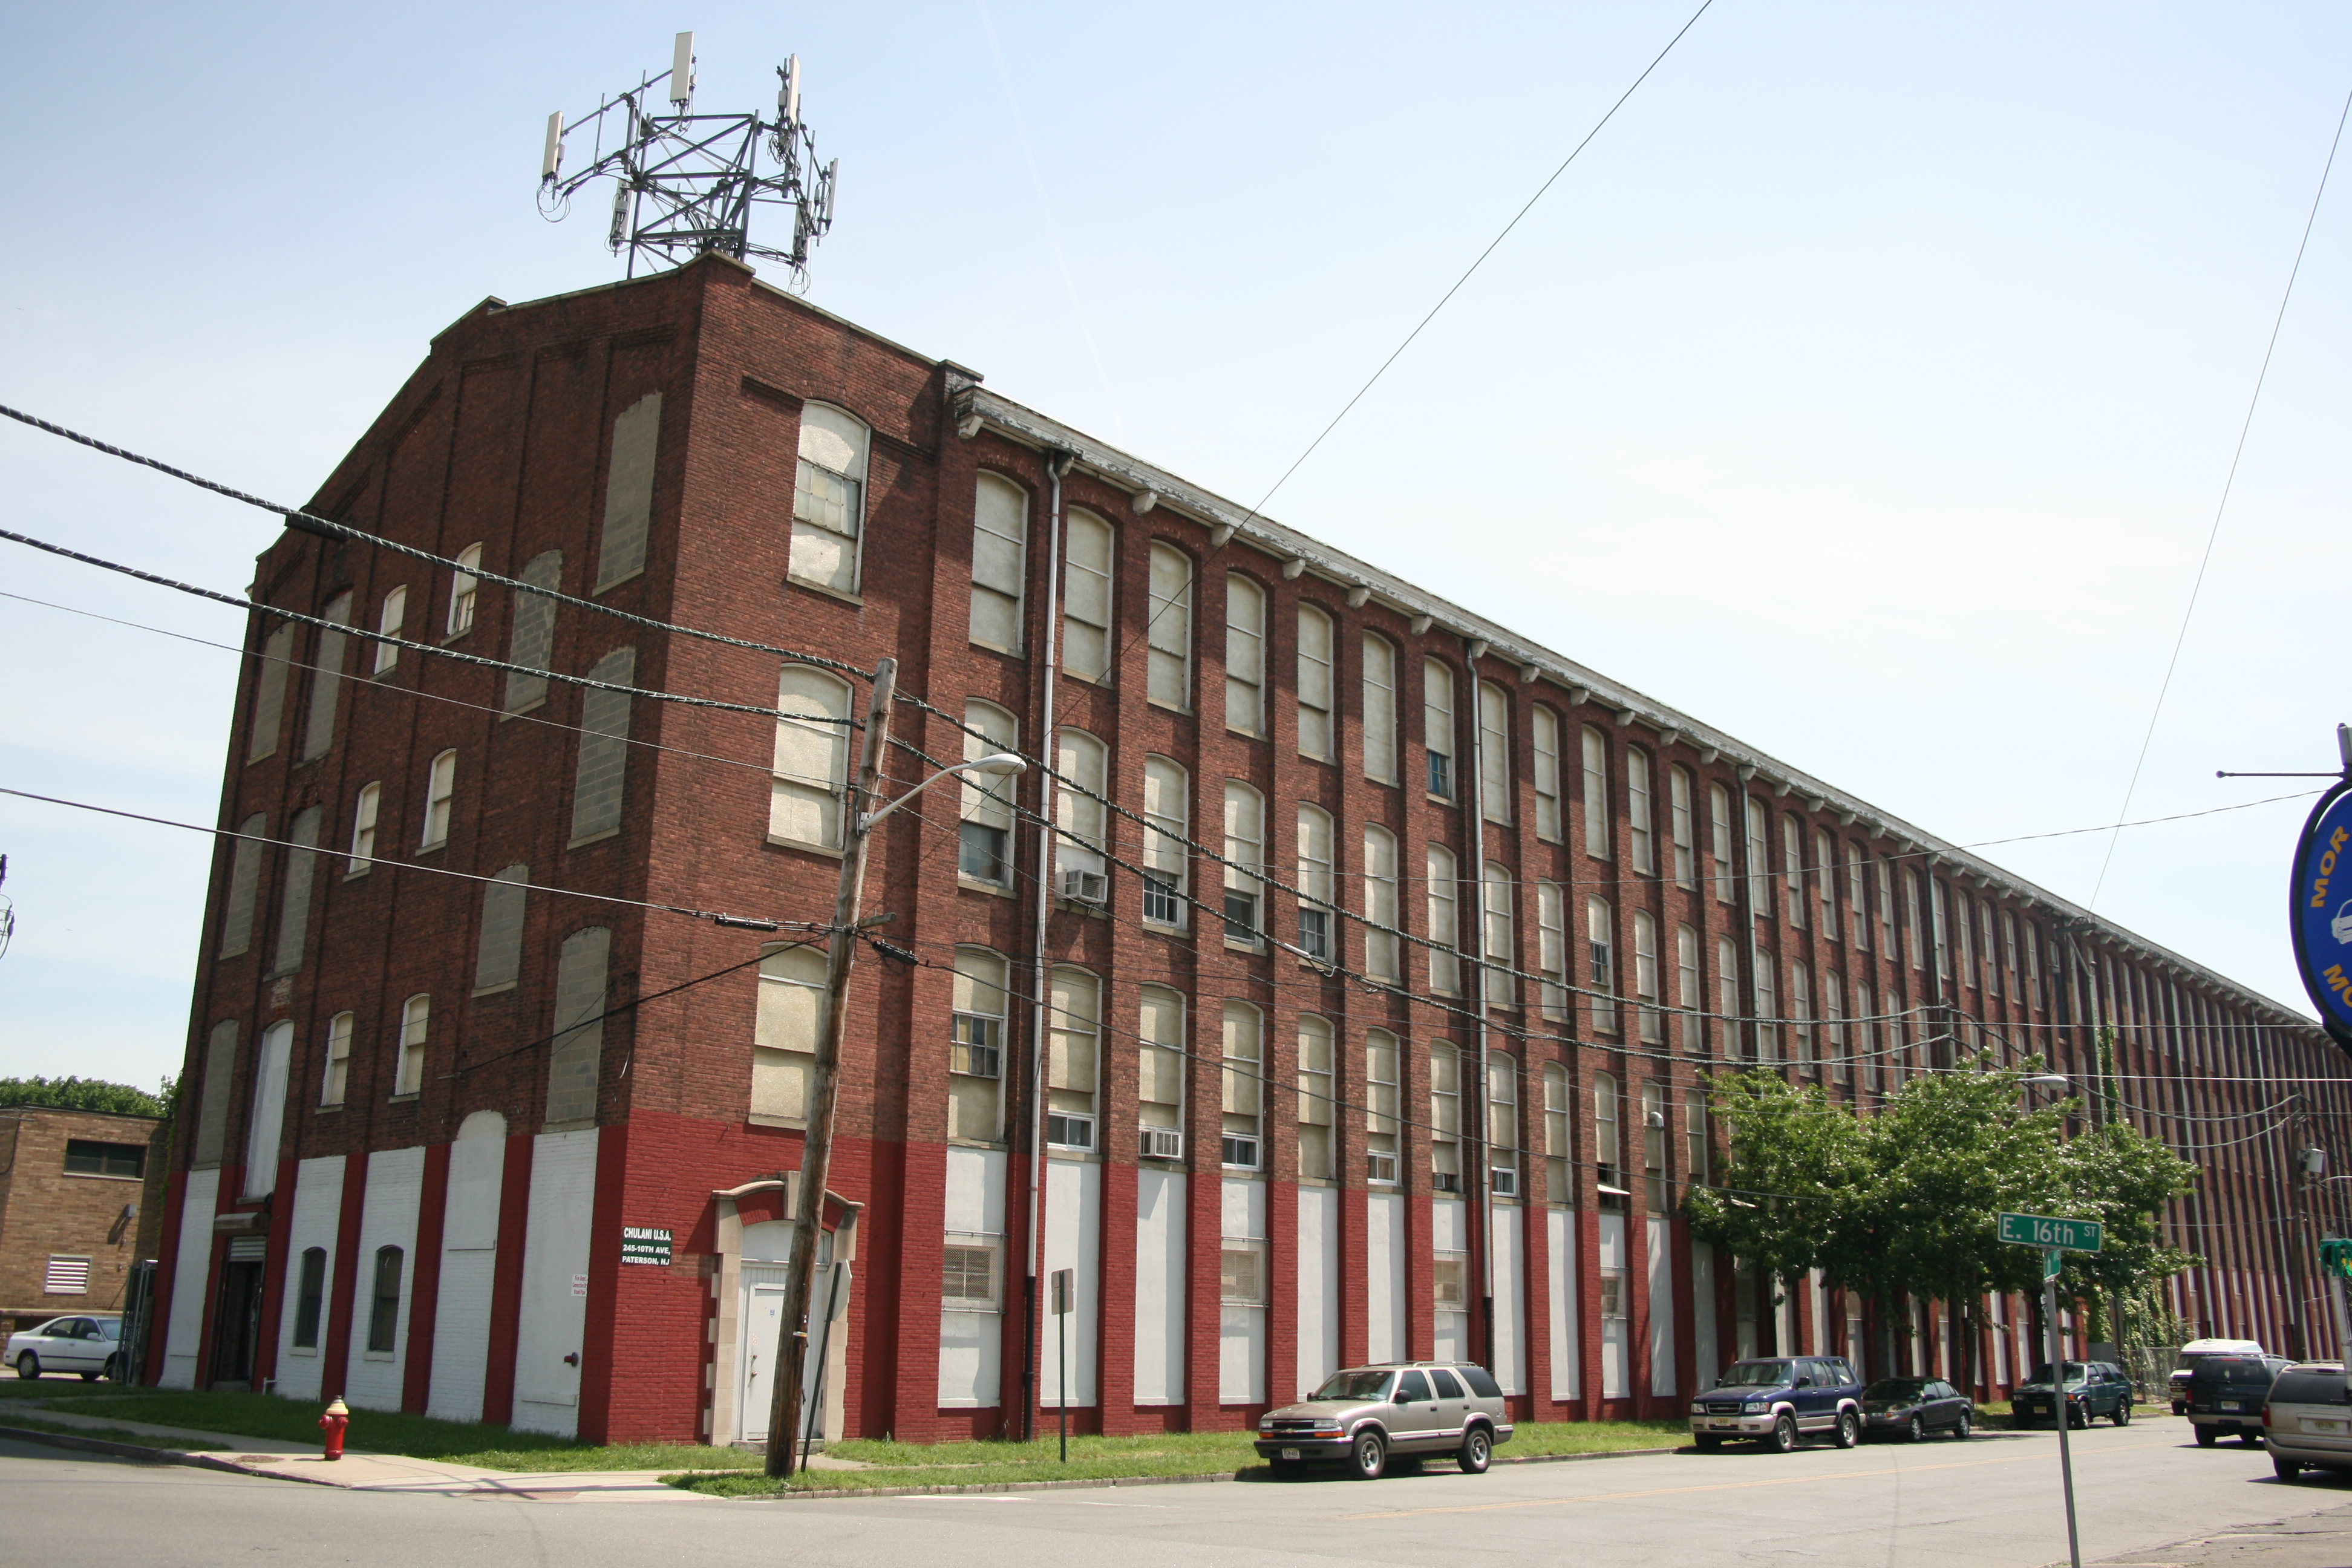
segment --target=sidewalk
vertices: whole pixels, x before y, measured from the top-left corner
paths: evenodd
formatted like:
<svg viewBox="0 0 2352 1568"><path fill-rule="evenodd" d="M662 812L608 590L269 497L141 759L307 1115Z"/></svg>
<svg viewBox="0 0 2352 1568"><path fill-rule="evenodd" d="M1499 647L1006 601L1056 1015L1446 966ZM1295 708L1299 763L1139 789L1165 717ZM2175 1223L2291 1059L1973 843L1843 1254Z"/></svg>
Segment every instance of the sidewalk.
<svg viewBox="0 0 2352 1568"><path fill-rule="evenodd" d="M316 1446L299 1447L264 1439L159 1426L113 1417L65 1413L35 1407L25 1410L28 1417L54 1426L114 1433L127 1432L155 1440L152 1447L103 1439L75 1439L73 1447L359 1490L404 1492L469 1498L513 1498L536 1501L568 1501L585 1497L604 1500L706 1503L722 1500L661 1484L660 1477L677 1470L516 1473L443 1461L348 1450L340 1461L325 1461ZM0 1433L32 1441L54 1441L58 1434L12 1426L0 1410ZM192 1442L221 1446L221 1452L188 1453L174 1445Z"/></svg>
<svg viewBox="0 0 2352 1568"><path fill-rule="evenodd" d="M2352 1500L2318 1513L2263 1524L2253 1524L2143 1552L2099 1560L2095 1568L2342 1568L2352 1563ZM2326 1483L2302 1483L2315 1489Z"/></svg>

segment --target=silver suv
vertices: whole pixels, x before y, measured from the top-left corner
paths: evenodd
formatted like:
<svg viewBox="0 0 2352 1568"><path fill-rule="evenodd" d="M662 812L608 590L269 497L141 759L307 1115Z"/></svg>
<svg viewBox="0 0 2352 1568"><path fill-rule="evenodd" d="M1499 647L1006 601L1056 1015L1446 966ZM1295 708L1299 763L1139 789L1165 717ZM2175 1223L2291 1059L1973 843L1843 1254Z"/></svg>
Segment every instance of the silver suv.
<svg viewBox="0 0 2352 1568"><path fill-rule="evenodd" d="M1270 1411L1259 1423L1255 1448L1277 1475L1295 1475L1314 1460L1342 1460L1357 1479L1377 1479L1391 1457L1451 1454L1465 1474L1486 1471L1495 1445L1507 1441L1513 1433L1504 1395L1492 1376L1482 1367L1450 1361L1382 1364L1337 1372L1299 1403Z"/></svg>

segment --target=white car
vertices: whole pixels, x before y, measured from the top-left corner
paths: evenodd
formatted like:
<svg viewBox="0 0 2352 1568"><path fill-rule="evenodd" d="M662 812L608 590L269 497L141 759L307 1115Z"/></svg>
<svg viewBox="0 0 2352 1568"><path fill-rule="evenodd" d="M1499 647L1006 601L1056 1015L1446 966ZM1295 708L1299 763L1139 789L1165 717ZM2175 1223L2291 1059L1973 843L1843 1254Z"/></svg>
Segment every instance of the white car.
<svg viewBox="0 0 2352 1568"><path fill-rule="evenodd" d="M120 1316L77 1316L58 1318L8 1337L5 1359L22 1379L36 1379L48 1372L75 1372L86 1381L118 1377L121 1327Z"/></svg>

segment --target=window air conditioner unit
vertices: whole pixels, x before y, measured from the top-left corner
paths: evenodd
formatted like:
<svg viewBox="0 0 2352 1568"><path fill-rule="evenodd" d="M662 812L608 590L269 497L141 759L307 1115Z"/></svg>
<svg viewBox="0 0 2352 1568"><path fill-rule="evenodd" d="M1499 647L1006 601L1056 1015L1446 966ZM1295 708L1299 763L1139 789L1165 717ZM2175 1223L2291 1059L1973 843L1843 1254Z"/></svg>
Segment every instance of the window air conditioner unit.
<svg viewBox="0 0 2352 1568"><path fill-rule="evenodd" d="M1139 1153L1142 1158L1173 1160L1182 1158L1182 1136L1181 1129L1146 1126L1140 1129Z"/></svg>
<svg viewBox="0 0 2352 1568"><path fill-rule="evenodd" d="M1448 1193L1457 1193L1462 1189L1458 1173L1441 1171L1433 1171L1432 1178L1432 1186L1433 1191Z"/></svg>
<svg viewBox="0 0 2352 1568"><path fill-rule="evenodd" d="M1082 869L1064 868L1060 874L1060 891L1063 898L1069 900L1097 906L1106 905L1108 899L1108 879L1105 873Z"/></svg>

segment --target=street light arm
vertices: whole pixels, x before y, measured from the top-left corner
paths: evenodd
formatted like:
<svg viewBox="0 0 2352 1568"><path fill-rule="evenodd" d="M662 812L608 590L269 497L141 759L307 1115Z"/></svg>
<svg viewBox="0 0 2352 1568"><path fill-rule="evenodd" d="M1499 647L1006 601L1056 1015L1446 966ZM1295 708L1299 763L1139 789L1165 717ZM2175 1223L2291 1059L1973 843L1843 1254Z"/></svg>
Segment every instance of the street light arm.
<svg viewBox="0 0 2352 1568"><path fill-rule="evenodd" d="M1000 752L945 767L877 811L863 816L857 826L861 834L868 832L881 820L933 785L951 776L968 773L976 773L995 776L1016 775L1025 772L1027 764L1024 759L1010 752Z"/></svg>

